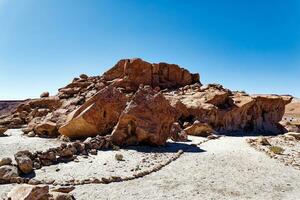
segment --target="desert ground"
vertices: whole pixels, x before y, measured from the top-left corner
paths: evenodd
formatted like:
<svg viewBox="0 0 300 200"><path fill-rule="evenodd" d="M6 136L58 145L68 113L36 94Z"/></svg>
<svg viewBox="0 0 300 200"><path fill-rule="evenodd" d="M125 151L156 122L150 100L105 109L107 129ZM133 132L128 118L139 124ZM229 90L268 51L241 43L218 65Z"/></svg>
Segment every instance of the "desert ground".
<svg viewBox="0 0 300 200"><path fill-rule="evenodd" d="M126 176L134 173L138 170L146 170L165 161L180 149L184 152L179 158L157 171L143 177L132 180L107 184L85 184L76 186L71 193L77 199L273 199L289 199L294 200L300 196L300 171L276 159L271 158L264 153L253 148L247 143L247 139L257 137L223 136L218 139L210 140L200 137L189 136L189 142L181 143L168 142L166 147L151 147L147 146L131 147L119 150L109 151L99 151L97 155L92 155L85 157L79 156L77 162L62 163L36 170L34 179L43 179L59 181L70 179L82 180L95 177ZM32 138L22 135L20 130L9 130L7 133L8 137L0 137L1 148L0 157L12 157L15 152L22 149L35 150L41 150L60 145L61 141L56 139ZM6 194L16 185L11 184L7 185L0 185L0 196L5 200ZM114 157L116 153L121 153L124 157L124 161L117 161ZM55 184L49 184L51 188L56 188Z"/></svg>

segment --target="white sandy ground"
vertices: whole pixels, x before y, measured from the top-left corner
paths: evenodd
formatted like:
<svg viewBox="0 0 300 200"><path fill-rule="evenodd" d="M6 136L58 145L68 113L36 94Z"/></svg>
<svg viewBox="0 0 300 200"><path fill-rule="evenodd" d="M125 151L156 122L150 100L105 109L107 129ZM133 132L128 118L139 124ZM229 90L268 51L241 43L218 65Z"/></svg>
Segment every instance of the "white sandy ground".
<svg viewBox="0 0 300 200"><path fill-rule="evenodd" d="M56 139L50 139L35 137L29 137L22 135L22 131L19 129L11 129L5 132L5 134L9 136L7 137L0 137L0 158L5 157L10 157L14 160L13 158L15 153L22 150L28 150L33 152L35 151L42 150L40 151L45 150L49 148L59 146L61 142L62 141L60 141Z"/></svg>
<svg viewBox="0 0 300 200"><path fill-rule="evenodd" d="M149 148L139 148L119 151L124 155L125 161L118 162L114 160L115 151L99 152L97 156L90 156L88 159L80 158L78 163L74 162L47 167L42 170L38 170L35 178L45 178L45 171L48 177L55 179L67 179L71 177L78 178L90 178L86 176L104 176L112 174L117 175L121 175L133 173L130 169L138 164L144 158L149 161L145 165L162 160L175 152L180 148L185 150L185 153L178 159L159 171L138 179L124 182L106 184L93 184L77 186L72 193L76 199L124 199L128 200L143 199L215 199L256 199L269 200L286 199L295 200L300 199L300 171L288 166L274 159L269 158L265 153L257 151L246 143L246 137L229 137L225 136L217 140L212 140L200 145L200 151L198 148L185 145L180 145L169 144L166 149L159 158L153 159L153 152L148 152ZM10 145L3 146L2 138L0 138L0 157L7 155L11 155L20 149L14 148L20 137L16 135L15 142ZM45 149L46 144L50 146L58 142L47 139L34 138L27 144L23 144L26 150L28 146L33 146ZM0 185L0 197L4 198L6 194L14 185ZM197 143L203 139L191 137L193 143ZM162 151L162 149L156 148L156 152ZM9 148L8 150L2 151L3 148ZM54 171L58 168L60 171ZM145 151L148 153L140 153Z"/></svg>

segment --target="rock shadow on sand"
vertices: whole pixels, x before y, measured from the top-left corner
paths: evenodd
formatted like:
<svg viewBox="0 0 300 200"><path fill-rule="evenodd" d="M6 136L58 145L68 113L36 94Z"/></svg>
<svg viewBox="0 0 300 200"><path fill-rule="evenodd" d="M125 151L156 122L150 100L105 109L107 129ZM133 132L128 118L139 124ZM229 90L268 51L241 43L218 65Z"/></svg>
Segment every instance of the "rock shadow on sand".
<svg viewBox="0 0 300 200"><path fill-rule="evenodd" d="M130 146L124 147L124 149L133 150L135 150L139 152L150 153L175 153L179 151L179 150L183 150L183 152L196 153L201 153L206 151L202 149L195 145L192 145L183 143L179 143L167 142L165 146L150 146L146 145Z"/></svg>

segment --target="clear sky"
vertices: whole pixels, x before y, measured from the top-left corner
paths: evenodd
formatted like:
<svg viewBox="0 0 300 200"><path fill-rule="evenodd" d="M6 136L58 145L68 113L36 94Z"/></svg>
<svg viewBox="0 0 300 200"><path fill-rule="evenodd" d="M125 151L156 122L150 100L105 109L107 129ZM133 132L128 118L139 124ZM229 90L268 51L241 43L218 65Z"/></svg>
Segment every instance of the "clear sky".
<svg viewBox="0 0 300 200"><path fill-rule="evenodd" d="M244 90L249 93L267 93L290 94L300 97L300 0L180 0L40 0L0 0L0 99L20 99L37 97L44 91L48 91L52 94L56 93L58 88L67 84L75 77L82 73L90 75L97 75L101 74L115 64L121 58L139 57L150 62L158 62L163 61L177 64L188 69L192 72L199 72L203 83L219 83L233 90Z"/></svg>

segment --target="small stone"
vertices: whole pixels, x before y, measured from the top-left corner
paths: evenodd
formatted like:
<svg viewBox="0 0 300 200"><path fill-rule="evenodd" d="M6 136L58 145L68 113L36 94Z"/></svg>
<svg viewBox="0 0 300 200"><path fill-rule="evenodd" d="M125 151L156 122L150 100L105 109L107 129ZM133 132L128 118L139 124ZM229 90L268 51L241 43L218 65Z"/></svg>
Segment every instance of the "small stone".
<svg viewBox="0 0 300 200"><path fill-rule="evenodd" d="M19 177L11 177L10 179L10 183L16 183L21 184L19 183L24 183L24 182L23 178Z"/></svg>
<svg viewBox="0 0 300 200"><path fill-rule="evenodd" d="M111 182L111 180L107 178L104 177L101 179L103 183L107 184Z"/></svg>
<svg viewBox="0 0 300 200"><path fill-rule="evenodd" d="M81 74L79 77L82 79L87 79L89 77L85 74Z"/></svg>
<svg viewBox="0 0 300 200"><path fill-rule="evenodd" d="M266 146L267 146L271 145L267 139L263 137L259 137L261 138L257 138L259 139L257 140L259 144Z"/></svg>
<svg viewBox="0 0 300 200"><path fill-rule="evenodd" d="M95 149L91 149L90 152L92 155L97 155L97 150Z"/></svg>
<svg viewBox="0 0 300 200"><path fill-rule="evenodd" d="M33 165L35 169L40 169L42 167L40 163L38 162L34 162Z"/></svg>
<svg viewBox="0 0 300 200"><path fill-rule="evenodd" d="M36 185L41 184L41 181L34 179L30 179L28 182L28 184L32 185Z"/></svg>
<svg viewBox="0 0 300 200"><path fill-rule="evenodd" d="M32 131L32 128L26 127L27 128L23 128L22 131L24 134L27 134Z"/></svg>
<svg viewBox="0 0 300 200"><path fill-rule="evenodd" d="M71 146L68 146L64 148L60 151L60 156L65 157L69 157L73 156L76 151L76 149L75 148Z"/></svg>
<svg viewBox="0 0 300 200"><path fill-rule="evenodd" d="M66 142L70 142L71 141L70 138L64 135L61 135L59 138L59 140Z"/></svg>
<svg viewBox="0 0 300 200"><path fill-rule="evenodd" d="M9 129L2 127L0 127L0 137L3 137L8 135L3 134Z"/></svg>
<svg viewBox="0 0 300 200"><path fill-rule="evenodd" d="M0 167L4 165L11 165L12 161L12 159L8 157L4 157L6 158L2 158L0 161Z"/></svg>
<svg viewBox="0 0 300 200"><path fill-rule="evenodd" d="M53 189L51 190L55 192L68 193L74 190L76 188L73 186L63 186L56 188Z"/></svg>
<svg viewBox="0 0 300 200"><path fill-rule="evenodd" d="M220 136L212 134L212 135L207 136L207 139L213 140L214 139L218 139Z"/></svg>
<svg viewBox="0 0 300 200"><path fill-rule="evenodd" d="M39 96L42 98L50 97L49 96L49 92L44 92Z"/></svg>
<svg viewBox="0 0 300 200"><path fill-rule="evenodd" d="M118 161L123 161L123 155L119 153L118 153L116 154L115 155L115 159Z"/></svg>
<svg viewBox="0 0 300 200"><path fill-rule="evenodd" d="M28 133L27 136L30 137L35 137L35 133L32 131Z"/></svg>

